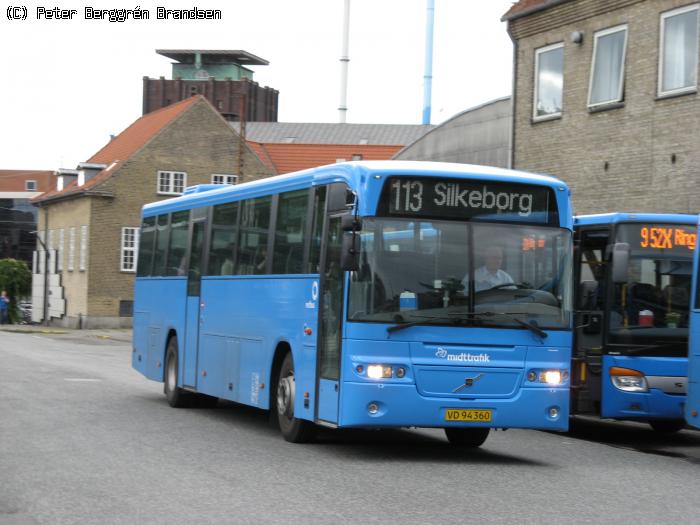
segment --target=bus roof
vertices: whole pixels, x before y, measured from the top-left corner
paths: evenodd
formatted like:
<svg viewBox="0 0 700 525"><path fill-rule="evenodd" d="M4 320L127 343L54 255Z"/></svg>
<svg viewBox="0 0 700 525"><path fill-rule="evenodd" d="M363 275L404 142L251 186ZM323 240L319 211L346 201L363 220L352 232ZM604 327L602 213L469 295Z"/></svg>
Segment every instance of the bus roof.
<svg viewBox="0 0 700 525"><path fill-rule="evenodd" d="M624 222L641 223L674 223L694 225L698 224L698 215L691 214L641 213L614 212L612 213L581 215L574 216L574 226L604 225L615 224Z"/></svg>
<svg viewBox="0 0 700 525"><path fill-rule="evenodd" d="M568 186L563 181L551 176L493 167L453 163L413 161L358 161L338 163L287 174L275 176L235 185L214 185L208 184L187 188L182 196L147 204L143 208L145 216L218 204L229 201L295 190L335 182L345 182L355 191L368 184L369 175L382 179L393 175L436 176L448 177L453 176L468 176L474 179L494 180L515 183L541 185L568 192Z"/></svg>

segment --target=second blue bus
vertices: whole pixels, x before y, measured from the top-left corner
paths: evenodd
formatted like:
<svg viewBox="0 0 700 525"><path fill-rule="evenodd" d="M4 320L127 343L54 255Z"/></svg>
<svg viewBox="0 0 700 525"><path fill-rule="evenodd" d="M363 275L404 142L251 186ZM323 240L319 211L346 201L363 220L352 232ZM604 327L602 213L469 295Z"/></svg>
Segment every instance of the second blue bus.
<svg viewBox="0 0 700 525"><path fill-rule="evenodd" d="M575 217L576 261L576 324L572 386L571 414L586 414L615 419L645 422L658 432L675 432L684 427L684 404L686 399L689 314L693 255L696 243L696 216L679 214L652 214L610 213Z"/></svg>

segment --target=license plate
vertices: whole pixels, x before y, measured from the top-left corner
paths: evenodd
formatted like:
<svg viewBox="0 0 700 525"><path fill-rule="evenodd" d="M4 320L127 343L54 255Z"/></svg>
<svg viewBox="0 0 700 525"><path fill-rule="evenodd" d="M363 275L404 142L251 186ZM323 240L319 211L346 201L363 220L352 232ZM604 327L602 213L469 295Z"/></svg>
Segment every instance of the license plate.
<svg viewBox="0 0 700 525"><path fill-rule="evenodd" d="M456 421L479 422L490 422L492 419L492 410L488 409L446 409L445 414L445 421Z"/></svg>

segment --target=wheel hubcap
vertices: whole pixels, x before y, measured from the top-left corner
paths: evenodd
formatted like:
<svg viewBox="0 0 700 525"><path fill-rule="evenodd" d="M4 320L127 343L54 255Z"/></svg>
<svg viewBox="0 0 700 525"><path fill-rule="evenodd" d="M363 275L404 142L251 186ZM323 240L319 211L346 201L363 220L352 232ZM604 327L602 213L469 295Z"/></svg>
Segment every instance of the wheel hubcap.
<svg viewBox="0 0 700 525"><path fill-rule="evenodd" d="M170 359L168 362L167 378L168 384L168 389L172 391L176 385L176 373L174 360Z"/></svg>
<svg viewBox="0 0 700 525"><path fill-rule="evenodd" d="M280 379L277 392L277 405L278 413L289 418L293 417L293 412L295 392L295 385L294 376L290 375Z"/></svg>

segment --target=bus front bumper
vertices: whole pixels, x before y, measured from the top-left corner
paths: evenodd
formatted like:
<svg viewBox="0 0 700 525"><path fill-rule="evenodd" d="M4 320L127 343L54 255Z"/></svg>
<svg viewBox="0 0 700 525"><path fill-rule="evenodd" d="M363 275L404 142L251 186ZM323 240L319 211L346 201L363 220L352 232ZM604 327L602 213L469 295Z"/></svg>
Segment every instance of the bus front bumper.
<svg viewBox="0 0 700 525"><path fill-rule="evenodd" d="M347 382L342 384L341 392L340 427L465 427L470 426L500 428L522 428L567 431L569 419L569 388L521 388L513 397L494 399L464 399L440 397L428 397L420 395L413 384L400 385L392 384ZM490 422L467 421L446 421L447 410L490 410Z"/></svg>

